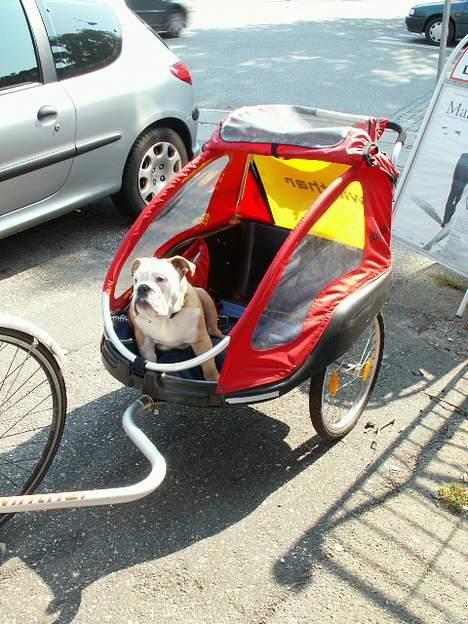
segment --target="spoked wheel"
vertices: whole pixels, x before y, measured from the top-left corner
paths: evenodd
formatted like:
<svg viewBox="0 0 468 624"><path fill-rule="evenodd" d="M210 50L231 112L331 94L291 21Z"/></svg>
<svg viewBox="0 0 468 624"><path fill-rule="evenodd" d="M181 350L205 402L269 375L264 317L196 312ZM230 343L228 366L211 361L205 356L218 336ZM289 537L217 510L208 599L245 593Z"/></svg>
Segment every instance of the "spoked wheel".
<svg viewBox="0 0 468 624"><path fill-rule="evenodd" d="M325 439L332 440L340 438L349 432L355 425L367 405L376 382L382 359L384 340L384 328L382 315L378 313L369 326L346 353L320 373L311 378L309 396L309 407L312 423L317 433Z"/></svg>
<svg viewBox="0 0 468 624"><path fill-rule="evenodd" d="M63 431L66 411L66 389L60 369L53 354L33 336L13 329L0 328L0 496L10 496L32 493L45 475L57 451ZM0 526L6 522L13 514L0 514Z"/></svg>

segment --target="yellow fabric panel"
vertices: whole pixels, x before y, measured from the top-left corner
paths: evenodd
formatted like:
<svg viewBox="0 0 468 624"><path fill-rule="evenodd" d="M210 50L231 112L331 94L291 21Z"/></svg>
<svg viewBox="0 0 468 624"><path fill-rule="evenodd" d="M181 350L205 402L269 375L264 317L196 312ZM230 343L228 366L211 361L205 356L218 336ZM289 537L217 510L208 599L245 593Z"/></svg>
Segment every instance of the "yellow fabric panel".
<svg viewBox="0 0 468 624"><path fill-rule="evenodd" d="M256 165L266 193L275 224L292 230L318 197L333 181L347 170L350 166L320 161L295 159L282 160L271 157L256 156L252 159ZM363 249L365 236L362 186L357 182L353 182L346 189L319 220L311 230L315 235Z"/></svg>
<svg viewBox="0 0 468 624"><path fill-rule="evenodd" d="M311 229L312 233L323 238L336 241L360 249L364 249L365 237L364 208L362 185L358 182L354 182L347 186L345 190L322 216Z"/></svg>

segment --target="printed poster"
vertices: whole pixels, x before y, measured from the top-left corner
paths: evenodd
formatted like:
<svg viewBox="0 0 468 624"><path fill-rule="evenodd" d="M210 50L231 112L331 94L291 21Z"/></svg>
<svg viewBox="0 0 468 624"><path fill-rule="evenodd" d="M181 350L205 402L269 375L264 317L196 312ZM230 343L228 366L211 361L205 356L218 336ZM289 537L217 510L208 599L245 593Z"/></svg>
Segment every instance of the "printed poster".
<svg viewBox="0 0 468 624"><path fill-rule="evenodd" d="M468 278L468 50L464 52L451 77L453 82L446 82L443 86L432 115L420 142L410 169L402 181L403 186L398 191L394 220L394 234L396 238L464 276Z"/></svg>

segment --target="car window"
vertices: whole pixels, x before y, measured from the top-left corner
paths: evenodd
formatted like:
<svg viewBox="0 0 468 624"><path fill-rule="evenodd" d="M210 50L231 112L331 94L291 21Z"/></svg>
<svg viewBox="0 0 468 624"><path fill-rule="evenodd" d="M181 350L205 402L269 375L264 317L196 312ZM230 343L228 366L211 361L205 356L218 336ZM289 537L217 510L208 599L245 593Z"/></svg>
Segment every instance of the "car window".
<svg viewBox="0 0 468 624"><path fill-rule="evenodd" d="M19 0L1 0L0 5L0 89L40 81L38 64L32 39L27 20Z"/></svg>
<svg viewBox="0 0 468 624"><path fill-rule="evenodd" d="M58 78L63 79L82 74L102 68L110 64L119 56L121 48L121 30L117 18L109 7L100 4L94 0L39 0L38 5L47 30L56 68Z"/></svg>

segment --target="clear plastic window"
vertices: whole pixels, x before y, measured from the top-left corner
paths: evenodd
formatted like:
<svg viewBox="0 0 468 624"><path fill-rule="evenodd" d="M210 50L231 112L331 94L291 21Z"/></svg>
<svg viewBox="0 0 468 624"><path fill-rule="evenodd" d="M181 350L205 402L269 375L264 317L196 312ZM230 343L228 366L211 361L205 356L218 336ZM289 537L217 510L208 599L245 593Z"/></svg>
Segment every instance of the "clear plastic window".
<svg viewBox="0 0 468 624"><path fill-rule="evenodd" d="M364 223L362 193L362 187L355 181L352 194L349 186L316 224L294 251L257 324L252 341L253 346L258 349L266 349L290 342L300 335L306 318L316 296L331 282L340 276L358 267L363 258ZM344 210L343 198L348 198L348 210ZM337 206L342 207L338 212Z"/></svg>
<svg viewBox="0 0 468 624"><path fill-rule="evenodd" d="M225 141L238 142L270 143L285 144L314 148L335 146L343 141L351 127L367 128L369 124L369 117L351 115L324 110L298 106L282 105L259 105L248 107L242 107L229 114L221 128L221 136Z"/></svg>
<svg viewBox="0 0 468 624"><path fill-rule="evenodd" d="M145 231L122 268L116 286L116 297L120 296L131 284L130 268L135 258L153 256L162 245L183 230L188 229L202 222L217 183L229 160L228 156L224 156L209 163L194 174L191 178L187 179L183 185L165 205Z"/></svg>

